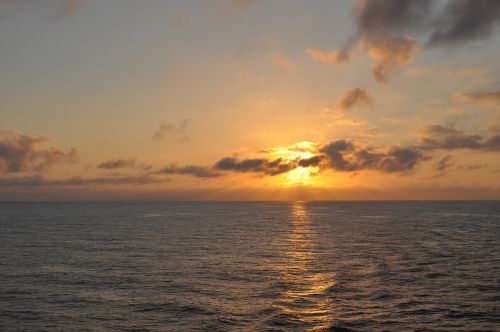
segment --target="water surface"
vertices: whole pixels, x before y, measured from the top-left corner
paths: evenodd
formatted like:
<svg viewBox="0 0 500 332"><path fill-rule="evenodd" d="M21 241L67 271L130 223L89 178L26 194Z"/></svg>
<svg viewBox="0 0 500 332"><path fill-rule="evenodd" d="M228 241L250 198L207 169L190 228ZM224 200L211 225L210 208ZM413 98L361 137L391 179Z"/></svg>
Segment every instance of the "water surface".
<svg viewBox="0 0 500 332"><path fill-rule="evenodd" d="M0 331L79 330L112 331L317 331L347 329L357 331L407 331L419 330L450 331L500 331L500 202L357 202L273 203L171 202L153 203L0 203Z"/></svg>

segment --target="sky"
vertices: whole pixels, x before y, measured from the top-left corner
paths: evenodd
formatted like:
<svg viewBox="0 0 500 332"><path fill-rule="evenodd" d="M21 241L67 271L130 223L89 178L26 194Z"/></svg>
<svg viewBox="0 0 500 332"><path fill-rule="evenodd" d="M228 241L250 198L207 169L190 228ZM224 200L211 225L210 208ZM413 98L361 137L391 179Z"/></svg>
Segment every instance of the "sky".
<svg viewBox="0 0 500 332"><path fill-rule="evenodd" d="M232 0L104 0L0 0L0 200L327 200L500 199L500 0L362 0L358 1Z"/></svg>

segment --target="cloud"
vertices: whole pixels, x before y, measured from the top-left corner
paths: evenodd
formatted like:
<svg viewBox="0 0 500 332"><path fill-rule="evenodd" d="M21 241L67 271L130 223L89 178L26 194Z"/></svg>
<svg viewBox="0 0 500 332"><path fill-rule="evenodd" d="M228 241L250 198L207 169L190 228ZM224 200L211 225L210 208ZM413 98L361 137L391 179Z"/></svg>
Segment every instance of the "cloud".
<svg viewBox="0 0 500 332"><path fill-rule="evenodd" d="M190 140L185 134L190 124L191 120L189 119L185 119L181 121L177 125L173 124L162 124L158 130L153 134L153 140L161 140L169 136L180 136L179 142L184 142Z"/></svg>
<svg viewBox="0 0 500 332"><path fill-rule="evenodd" d="M223 171L246 172L250 172L261 173L273 176L284 173L296 168L296 164L286 161L281 158L278 158L273 160L263 159L265 158L239 160L235 158L231 157L227 157L218 161L214 166L214 168Z"/></svg>
<svg viewBox="0 0 500 332"><path fill-rule="evenodd" d="M140 176L107 177L85 178L75 177L64 179L48 179L37 176L29 177L31 176L21 177L0 178L0 187L45 187L68 186L104 185L142 185L162 183L170 180L168 179L162 179L147 175L142 175Z"/></svg>
<svg viewBox="0 0 500 332"><path fill-rule="evenodd" d="M85 0L64 0L59 2L61 3L55 8L54 15L55 18L63 18L72 14L76 12L81 6Z"/></svg>
<svg viewBox="0 0 500 332"><path fill-rule="evenodd" d="M422 136L422 141L419 147L425 150L430 150L441 149L445 150L464 149L478 149L494 151L500 151L500 135L494 135L489 137L485 137L475 134L469 134L461 130L450 127L446 127L438 125L430 125L419 130L419 132Z"/></svg>
<svg viewBox="0 0 500 332"><path fill-rule="evenodd" d="M112 159L98 164L97 168L109 170L112 170L124 168L135 168L139 169L146 170L150 169L152 167L150 165L146 165L143 163L135 159Z"/></svg>
<svg viewBox="0 0 500 332"><path fill-rule="evenodd" d="M315 156L305 159L300 159L298 162L298 166L303 167L312 167L317 166L322 162L323 158L323 156L317 155L319 156Z"/></svg>
<svg viewBox="0 0 500 332"><path fill-rule="evenodd" d="M316 60L323 63L329 64L335 64L348 61L350 58L350 53L346 50L333 50L327 51L315 48L307 48L305 51L307 55Z"/></svg>
<svg viewBox="0 0 500 332"><path fill-rule="evenodd" d="M278 53L273 53L272 56L272 62L276 65L287 70L291 71L296 69L296 66L294 62L288 58Z"/></svg>
<svg viewBox="0 0 500 332"><path fill-rule="evenodd" d="M48 1L26 0L0 0L0 19L4 18L8 18L25 10L36 9L40 9L46 13L47 13L49 18L61 19L75 13L86 0L56 0Z"/></svg>
<svg viewBox="0 0 500 332"><path fill-rule="evenodd" d="M408 33L412 30L420 27L429 13L431 1L427 0L408 0L404 1L394 0L376 0L372 1L358 1L354 14L358 30L357 34L360 46L373 58L378 62L373 69L373 74L377 81L387 84L389 75L393 70L403 65L411 63L414 57L421 49L420 43L408 37Z"/></svg>
<svg viewBox="0 0 500 332"><path fill-rule="evenodd" d="M195 165L179 166L172 164L161 169L158 173L168 174L191 175L200 178L211 178L221 176L222 174L214 171L207 167L199 166Z"/></svg>
<svg viewBox="0 0 500 332"><path fill-rule="evenodd" d="M225 7L224 7L220 10L217 12L217 16L227 16L239 10L245 9L246 8L250 6L253 1L254 0L229 0Z"/></svg>
<svg viewBox="0 0 500 332"><path fill-rule="evenodd" d="M346 92L340 101L337 107L341 110L345 111L361 105L370 105L373 100L371 96L366 89L358 87L353 89Z"/></svg>
<svg viewBox="0 0 500 332"><path fill-rule="evenodd" d="M477 149L482 148L482 141L483 139L480 135L468 134L463 131L449 127L445 127L438 125L431 125L418 130L423 135L421 147L426 150L441 149L451 150L456 149L462 149L466 148L471 149Z"/></svg>
<svg viewBox="0 0 500 332"><path fill-rule="evenodd" d="M363 119L356 119L344 118L340 118L342 119L335 120L333 123L333 125L342 126L364 126L370 123Z"/></svg>
<svg viewBox="0 0 500 332"><path fill-rule="evenodd" d="M322 147L320 151L325 155L329 162L329 167L338 171L346 171L350 172L368 169L375 170L386 173L396 173L403 174L408 173L415 169L419 163L428 159L418 148L412 147L392 147L386 152L376 152L372 150L358 147L353 143L346 140L336 140Z"/></svg>
<svg viewBox="0 0 500 332"><path fill-rule="evenodd" d="M423 49L438 46L460 45L476 40L488 37L494 30L500 19L500 2L496 0L456 0L448 1L443 7L441 1L433 0L358 0L353 10L353 14L357 28L356 34L340 49L327 52L313 48L306 49L306 53L315 59L325 63L337 63L349 60L352 56L353 47L357 45L376 61L373 71L374 78L381 83L387 83L390 75L393 71L402 66L411 63L416 55Z"/></svg>
<svg viewBox="0 0 500 332"><path fill-rule="evenodd" d="M456 45L473 40L486 38L492 33L495 27L500 22L500 2L496 0L454 0L448 2L442 14L435 22L435 29L431 34L428 43L429 46L445 45Z"/></svg>
<svg viewBox="0 0 500 332"><path fill-rule="evenodd" d="M439 160L435 165L435 169L440 172L443 172L449 169L452 165L451 161L452 157L451 155L447 155Z"/></svg>
<svg viewBox="0 0 500 332"><path fill-rule="evenodd" d="M40 173L46 170L57 163L72 163L77 161L77 153L75 149L72 149L68 152L63 152L55 148L43 149L38 147L48 141L48 137L33 137L19 133L15 131L7 130L9 131L0 131L0 172L9 173L32 172Z"/></svg>
<svg viewBox="0 0 500 332"><path fill-rule="evenodd" d="M460 93L455 95L456 98L469 102L477 102L486 104L492 106L500 106L500 90L495 91L486 91L478 92Z"/></svg>

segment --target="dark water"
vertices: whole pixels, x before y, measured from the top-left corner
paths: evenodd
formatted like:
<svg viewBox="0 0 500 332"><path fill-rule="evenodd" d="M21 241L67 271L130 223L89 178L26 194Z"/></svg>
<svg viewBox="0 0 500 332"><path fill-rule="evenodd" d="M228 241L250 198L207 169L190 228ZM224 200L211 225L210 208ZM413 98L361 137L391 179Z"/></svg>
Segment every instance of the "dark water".
<svg viewBox="0 0 500 332"><path fill-rule="evenodd" d="M0 331L76 331L80 330L111 331L277 331L300 330L411 331L415 330L458 331L500 331L500 202L431 202L359 203L0 203Z"/></svg>

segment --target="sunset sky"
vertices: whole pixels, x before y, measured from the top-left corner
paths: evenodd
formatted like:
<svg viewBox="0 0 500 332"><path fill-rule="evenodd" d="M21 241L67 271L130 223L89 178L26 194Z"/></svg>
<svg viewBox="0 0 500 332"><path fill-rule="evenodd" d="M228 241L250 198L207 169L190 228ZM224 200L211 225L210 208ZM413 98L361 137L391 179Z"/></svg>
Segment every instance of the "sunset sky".
<svg viewBox="0 0 500 332"><path fill-rule="evenodd" d="M102 200L106 199L281 200L448 199L500 199L500 0L319 1L209 0L188 1L88 0L0 0L0 200Z"/></svg>

